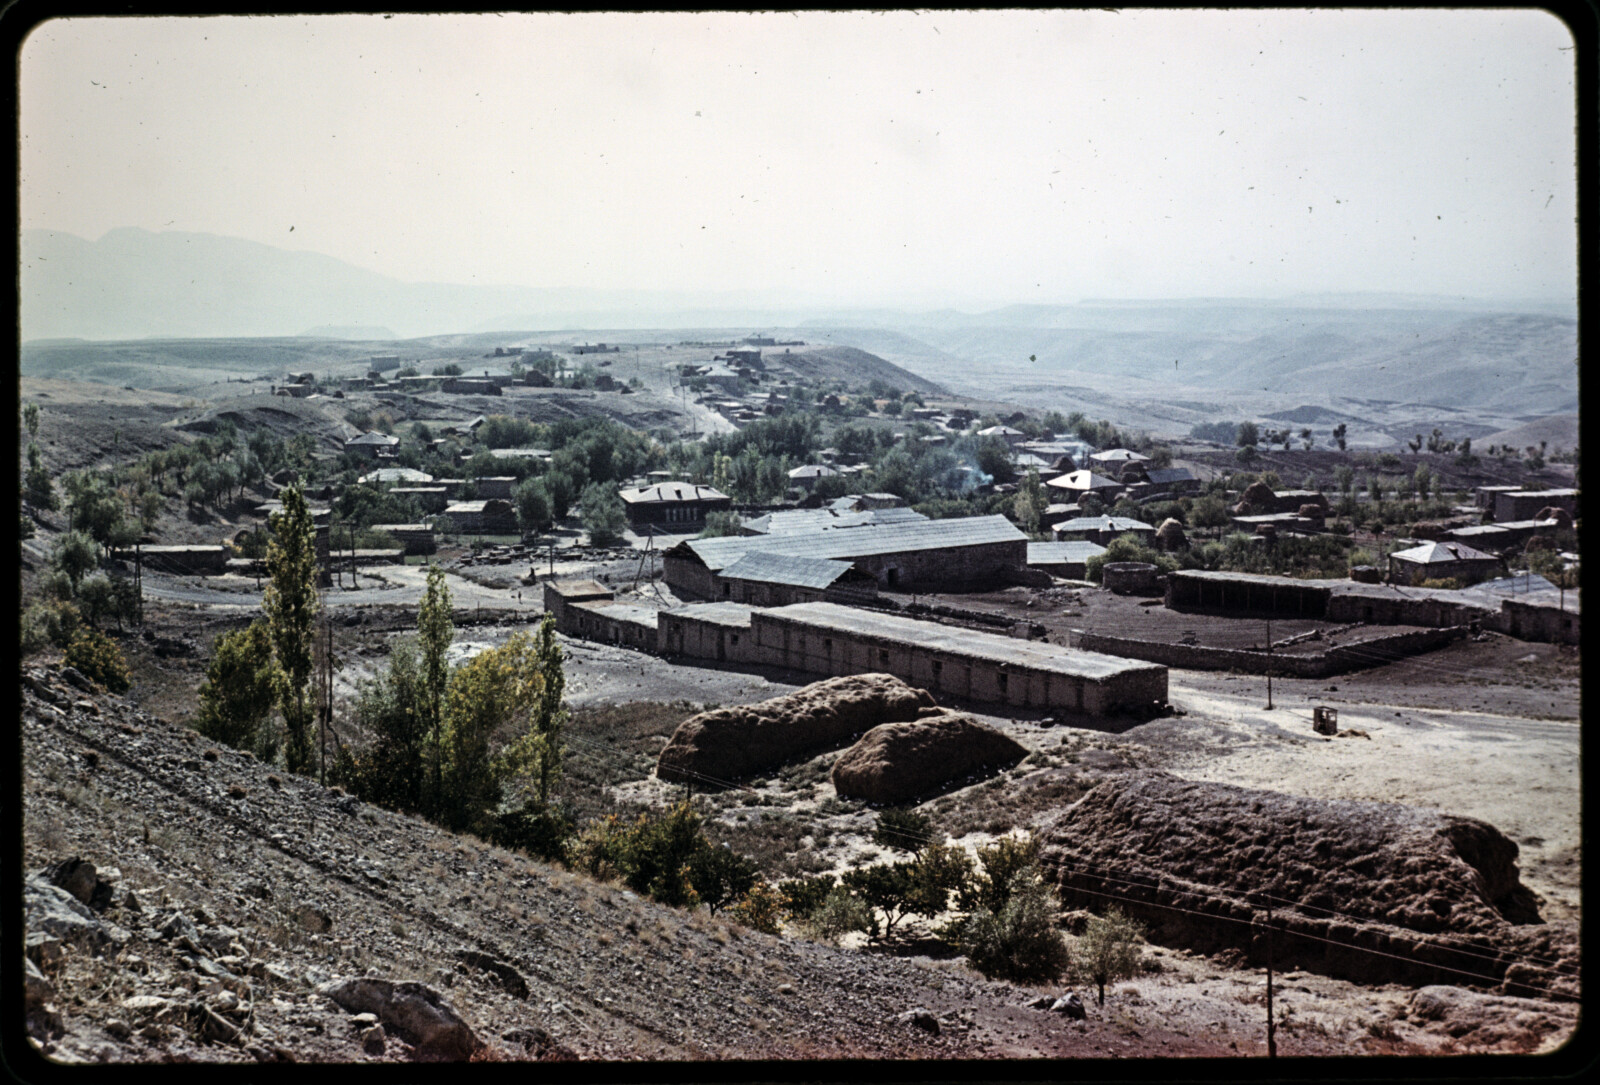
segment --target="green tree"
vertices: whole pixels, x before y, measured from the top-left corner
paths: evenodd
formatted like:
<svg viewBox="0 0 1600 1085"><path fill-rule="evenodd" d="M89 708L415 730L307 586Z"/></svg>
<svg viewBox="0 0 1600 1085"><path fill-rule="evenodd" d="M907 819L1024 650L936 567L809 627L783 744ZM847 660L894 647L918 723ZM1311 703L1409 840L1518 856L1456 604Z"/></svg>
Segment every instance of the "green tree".
<svg viewBox="0 0 1600 1085"><path fill-rule="evenodd" d="M1091 917L1082 936L1076 939L1071 950L1072 969L1075 973L1096 985L1098 1004L1104 1006L1105 985L1118 979L1133 977L1137 972L1141 951L1140 945L1144 928L1113 905L1103 917Z"/></svg>
<svg viewBox="0 0 1600 1085"><path fill-rule="evenodd" d="M1019 527L1028 534L1038 533L1041 529L1042 515L1049 502L1036 469L1030 469L1020 484L1014 498L1013 511Z"/></svg>
<svg viewBox="0 0 1600 1085"><path fill-rule="evenodd" d="M51 567L66 577L73 595L77 593L80 582L84 576L98 566L99 550L94 540L84 532L73 530L59 536L53 546L49 558Z"/></svg>
<svg viewBox="0 0 1600 1085"><path fill-rule="evenodd" d="M362 730L373 737L372 746L355 759L347 784L365 800L396 810L426 815L433 814L431 796L437 793L432 767L438 760L429 755L435 747L429 729L423 678L416 638L399 639L389 647L387 665L358 687L354 713Z"/></svg>
<svg viewBox="0 0 1600 1085"><path fill-rule="evenodd" d="M911 853L916 853L943 836L936 832L932 818L918 811L896 808L887 808L878 813L872 836L873 843Z"/></svg>
<svg viewBox="0 0 1600 1085"><path fill-rule="evenodd" d="M50 473L43 465L40 449L36 443L30 442L27 449L28 465L24 478L24 495L29 504L37 510L55 510L59 504Z"/></svg>
<svg viewBox="0 0 1600 1085"><path fill-rule="evenodd" d="M1347 424L1343 422L1332 428L1331 434L1340 451L1346 451Z"/></svg>
<svg viewBox="0 0 1600 1085"><path fill-rule="evenodd" d="M1049 889L1040 882L1034 867L1015 873L1005 887L1004 902L996 912L984 907L970 916L962 926L961 947L971 965L987 977L1025 983L1055 982L1072 964L1067 942L1056 926L1056 906Z"/></svg>
<svg viewBox="0 0 1600 1085"><path fill-rule="evenodd" d="M742 522L738 514L730 511L710 512L706 518L705 527L699 536L703 538L739 535Z"/></svg>
<svg viewBox="0 0 1600 1085"><path fill-rule="evenodd" d="M25 425L30 441L36 439L39 425L40 410L37 404L29 403L24 405L22 412Z"/></svg>
<svg viewBox="0 0 1600 1085"><path fill-rule="evenodd" d="M1260 439L1258 427L1254 421L1246 421L1239 424L1237 428L1235 442L1238 447L1254 447L1259 443Z"/></svg>
<svg viewBox="0 0 1600 1085"><path fill-rule="evenodd" d="M547 530L553 521L549 494L542 480L530 478L522 481L514 491L514 501L520 526L524 532L537 532Z"/></svg>
<svg viewBox="0 0 1600 1085"><path fill-rule="evenodd" d="M759 866L752 860L736 853L727 845L698 848L688 861L688 879L699 899L713 914L743 898L759 880Z"/></svg>
<svg viewBox="0 0 1600 1085"><path fill-rule="evenodd" d="M615 487L607 483L593 482L584 488L582 495L582 522L592 546L608 546L620 537L626 524L626 514L620 497Z"/></svg>
<svg viewBox="0 0 1600 1085"><path fill-rule="evenodd" d="M432 786L423 798L423 783L419 781L415 800L436 811L442 795L444 702L450 679L450 669L447 654L453 640L452 600L443 569L432 564L428 571L425 591L418 610L418 646L420 651L416 705L418 718L415 736L408 730L403 744L396 747L396 756L403 756L409 766L411 757L421 758L420 742L425 738Z"/></svg>
<svg viewBox="0 0 1600 1085"><path fill-rule="evenodd" d="M313 665L314 622L321 607L316 588L315 526L299 485L282 490L283 509L268 520L273 537L268 547L267 565L271 581L263 595L263 608L274 653L278 701L285 727L285 763L290 772L306 773L312 765L312 707L307 693Z"/></svg>
<svg viewBox="0 0 1600 1085"><path fill-rule="evenodd" d="M257 619L248 628L227 633L218 638L205 680L200 686L196 729L206 737L252 753L269 763L276 755L279 740L268 724L274 698L275 676L271 639L265 621Z"/></svg>

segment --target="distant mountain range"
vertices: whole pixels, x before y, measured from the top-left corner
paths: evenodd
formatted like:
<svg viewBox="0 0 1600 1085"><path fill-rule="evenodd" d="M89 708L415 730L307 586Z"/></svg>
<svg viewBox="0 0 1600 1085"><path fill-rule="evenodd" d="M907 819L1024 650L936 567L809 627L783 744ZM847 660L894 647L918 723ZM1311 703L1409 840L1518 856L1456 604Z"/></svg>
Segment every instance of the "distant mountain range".
<svg viewBox="0 0 1600 1085"><path fill-rule="evenodd" d="M1330 396L1479 409L1503 419L1577 412L1577 306L1548 300L1498 301L1385 294L1326 294L1277 299L1094 300L1068 305L1015 305L973 314L950 309L919 312L808 303L781 304L753 291L716 295L402 282L325 256L211 234L113 229L96 242L59 232L28 230L21 235L21 327L23 339L115 340L268 337L374 341L502 331L575 331L596 339L626 339L628 329L740 329L816 336L860 348L960 393L990 400L1013 394L1022 402L1048 401L1071 389L1148 402L1202 401L1223 391L1267 396L1279 408L1301 403L1331 407Z"/></svg>
<svg viewBox="0 0 1600 1085"><path fill-rule="evenodd" d="M58 338L122 340L150 337L278 337L377 338L375 331L400 340L449 333L525 329L567 329L790 324L796 318L754 292L694 295L667 291L593 290L403 282L323 255L210 234L121 228L92 241L59 231L23 230L20 241L21 328L23 340Z"/></svg>

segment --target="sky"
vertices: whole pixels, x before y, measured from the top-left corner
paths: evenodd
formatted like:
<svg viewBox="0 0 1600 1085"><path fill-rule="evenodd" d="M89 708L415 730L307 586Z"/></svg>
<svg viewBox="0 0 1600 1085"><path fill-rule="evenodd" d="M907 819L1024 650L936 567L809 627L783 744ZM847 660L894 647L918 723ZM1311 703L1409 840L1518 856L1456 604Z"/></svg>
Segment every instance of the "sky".
<svg viewBox="0 0 1600 1085"><path fill-rule="evenodd" d="M1565 24L1537 10L1054 11L301 16L50 20L24 40L19 67L20 224L95 239L118 226L213 233L326 254L405 281L678 291L873 305L957 306L1071 302L1082 298L1279 297L1330 291L1563 299L1576 297L1575 49Z"/></svg>

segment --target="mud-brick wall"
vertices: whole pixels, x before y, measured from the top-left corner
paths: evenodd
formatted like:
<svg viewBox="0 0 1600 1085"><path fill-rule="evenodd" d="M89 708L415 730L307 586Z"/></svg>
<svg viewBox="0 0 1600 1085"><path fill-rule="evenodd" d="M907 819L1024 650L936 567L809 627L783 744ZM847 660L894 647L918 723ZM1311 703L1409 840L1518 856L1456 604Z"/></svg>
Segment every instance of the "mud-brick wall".
<svg viewBox="0 0 1600 1085"><path fill-rule="evenodd" d="M1464 625L1492 617L1493 612L1478 605L1452 602L1430 597L1413 597L1340 592L1333 595L1327 606L1326 620L1339 623L1355 622L1384 625L1410 625L1444 627Z"/></svg>
<svg viewBox="0 0 1600 1085"><path fill-rule="evenodd" d="M876 555L852 559L857 568L874 576L881 586L904 589L1002 580L1027 564L1027 543L1025 538L1013 541Z"/></svg>
<svg viewBox="0 0 1600 1085"><path fill-rule="evenodd" d="M1284 677L1321 678L1359 670L1439 648L1466 634L1465 626L1408 632L1335 647L1321 653L1276 653L1157 642L1084 633L1078 636L1076 646L1084 650L1196 670L1227 670Z"/></svg>
<svg viewBox="0 0 1600 1085"><path fill-rule="evenodd" d="M816 629L771 615L756 613L752 617L755 646L762 661L796 670L830 676L875 672L889 673L921 688L968 700L1017 706L1056 708L1092 716L1144 711L1167 700L1167 675L1162 667L1141 668L1099 679L1016 664L1001 664L985 658L931 649L920 645L868 634Z"/></svg>
<svg viewBox="0 0 1600 1085"><path fill-rule="evenodd" d="M1487 627L1522 640L1570 644L1578 644L1580 640L1580 614L1550 606L1525 603L1513 600L1504 600L1499 613L1483 624Z"/></svg>
<svg viewBox="0 0 1600 1085"><path fill-rule="evenodd" d="M758 648L753 631L680 613L663 611L658 614L658 632L656 645L651 649L667 656L679 655L696 659L748 664L759 664L771 662Z"/></svg>
<svg viewBox="0 0 1600 1085"><path fill-rule="evenodd" d="M654 624L604 613L592 607L607 605L603 602L597 604L569 603L565 608L568 628L564 631L571 637L603 643L624 645L653 653L657 649L658 631Z"/></svg>
<svg viewBox="0 0 1600 1085"><path fill-rule="evenodd" d="M668 554L663 557L663 579L680 598L708 600L720 598L715 575L699 561Z"/></svg>

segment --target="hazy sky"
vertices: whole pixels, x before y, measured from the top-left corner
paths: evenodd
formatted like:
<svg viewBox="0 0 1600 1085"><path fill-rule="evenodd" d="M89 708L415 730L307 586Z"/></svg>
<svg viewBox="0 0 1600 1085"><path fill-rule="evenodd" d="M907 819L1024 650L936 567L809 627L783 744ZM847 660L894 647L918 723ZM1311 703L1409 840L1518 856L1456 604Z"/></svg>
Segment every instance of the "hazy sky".
<svg viewBox="0 0 1600 1085"><path fill-rule="evenodd" d="M22 47L20 93L21 224L95 238L118 226L210 232L325 253L404 280L708 291L755 290L862 303L969 304L1074 300L1081 297L1276 296L1311 291L1383 291L1484 296L1576 296L1574 49L1564 24L1535 11L1094 11L70 19L40 25Z"/></svg>

